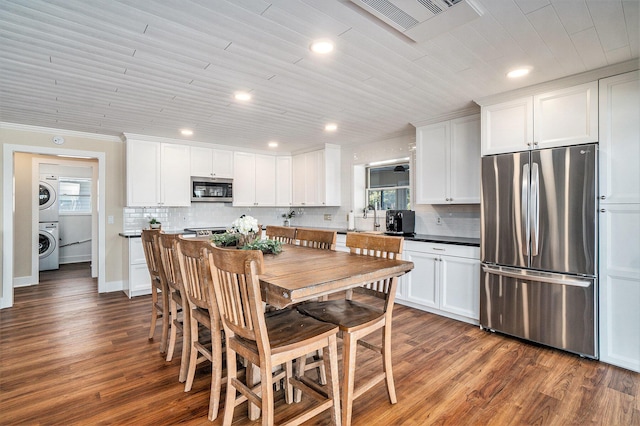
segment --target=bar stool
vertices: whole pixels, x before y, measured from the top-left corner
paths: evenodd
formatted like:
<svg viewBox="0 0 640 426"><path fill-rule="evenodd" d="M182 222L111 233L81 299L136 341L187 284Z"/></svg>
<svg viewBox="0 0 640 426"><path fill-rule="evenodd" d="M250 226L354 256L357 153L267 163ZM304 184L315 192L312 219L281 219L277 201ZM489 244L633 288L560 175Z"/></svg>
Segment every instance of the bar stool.
<svg viewBox="0 0 640 426"><path fill-rule="evenodd" d="M167 346L169 327L169 320L170 316L168 295L169 293L164 272L160 258L159 244L157 239L161 232L161 229L144 229L141 234L142 244L148 269L150 274L151 282L152 307L149 340L153 339L156 327L157 319L162 317L162 328L160 344L160 352L165 353Z"/></svg>

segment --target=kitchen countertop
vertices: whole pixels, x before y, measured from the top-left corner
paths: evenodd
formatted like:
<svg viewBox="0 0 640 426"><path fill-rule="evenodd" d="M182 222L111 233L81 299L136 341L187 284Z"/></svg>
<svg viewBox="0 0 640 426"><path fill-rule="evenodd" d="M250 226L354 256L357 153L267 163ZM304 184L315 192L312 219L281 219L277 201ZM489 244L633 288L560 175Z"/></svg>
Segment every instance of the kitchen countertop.
<svg viewBox="0 0 640 426"><path fill-rule="evenodd" d="M414 234L410 236L408 235L404 236L405 240L410 241L439 243L480 247L480 238L466 237L446 236L422 234ZM139 238L141 235L141 231L129 231L125 232L119 233L120 236L126 238ZM167 233L178 234L191 234L195 233L187 229L181 229L163 230ZM347 234L347 229L314 227L316 229L322 229L335 230L339 234ZM206 228L210 230L215 228ZM362 233L367 231L358 231ZM224 230L224 227L219 229Z"/></svg>

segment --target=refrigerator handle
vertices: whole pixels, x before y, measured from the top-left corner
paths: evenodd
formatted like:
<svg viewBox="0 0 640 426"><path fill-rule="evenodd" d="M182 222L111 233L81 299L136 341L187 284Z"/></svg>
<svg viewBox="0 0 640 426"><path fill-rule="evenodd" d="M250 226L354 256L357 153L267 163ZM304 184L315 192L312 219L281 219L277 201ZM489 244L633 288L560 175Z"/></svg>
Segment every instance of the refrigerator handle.
<svg viewBox="0 0 640 426"><path fill-rule="evenodd" d="M593 284L593 280L589 279L570 278L566 276L549 276L549 274L543 275L530 270L518 270L511 268L507 268L496 266L484 265L483 263L482 268L483 272L490 274L512 278L515 278L524 281L531 281L548 283L587 288Z"/></svg>
<svg viewBox="0 0 640 426"><path fill-rule="evenodd" d="M529 164L527 163L523 165L522 174L521 205L521 230L524 238L521 240L523 244L522 252L525 256L529 256L530 238L530 222L527 214L529 211Z"/></svg>
<svg viewBox="0 0 640 426"><path fill-rule="evenodd" d="M538 163L532 163L531 170L531 185L530 208L529 217L531 222L530 226L531 238L531 246L532 256L537 256L539 253L539 167Z"/></svg>

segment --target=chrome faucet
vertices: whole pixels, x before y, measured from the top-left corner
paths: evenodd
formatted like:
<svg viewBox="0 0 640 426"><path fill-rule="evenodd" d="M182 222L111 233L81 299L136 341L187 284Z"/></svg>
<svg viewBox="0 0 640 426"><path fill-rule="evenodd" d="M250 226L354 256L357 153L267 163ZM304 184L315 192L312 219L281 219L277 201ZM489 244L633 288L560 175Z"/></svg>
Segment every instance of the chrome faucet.
<svg viewBox="0 0 640 426"><path fill-rule="evenodd" d="M380 225L378 221L377 215L377 211L374 205L370 204L369 204L365 210L364 214L364 218L368 217L367 216L367 211L369 210L373 210L374 214L374 230L377 231L380 229Z"/></svg>

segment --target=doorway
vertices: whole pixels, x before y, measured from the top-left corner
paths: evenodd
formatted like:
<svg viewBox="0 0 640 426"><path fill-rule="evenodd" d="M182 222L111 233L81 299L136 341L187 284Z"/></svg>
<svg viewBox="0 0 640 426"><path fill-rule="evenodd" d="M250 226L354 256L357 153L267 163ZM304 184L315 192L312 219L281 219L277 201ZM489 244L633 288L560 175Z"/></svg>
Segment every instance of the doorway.
<svg viewBox="0 0 640 426"><path fill-rule="evenodd" d="M3 250L2 293L0 300L0 308L13 306L14 271L14 247L17 237L25 237L14 232L14 215L20 212L16 212L15 197L15 186L14 181L15 171L14 154L19 153L25 153L56 156L61 155L90 158L97 161L97 207L96 216L97 228L96 249L92 255L92 263L97 266L98 292L106 292L105 259L105 220L99 213L105 211L106 205L104 197L106 177L105 172L106 156L105 152L74 150L48 147L6 144L3 147Z"/></svg>

